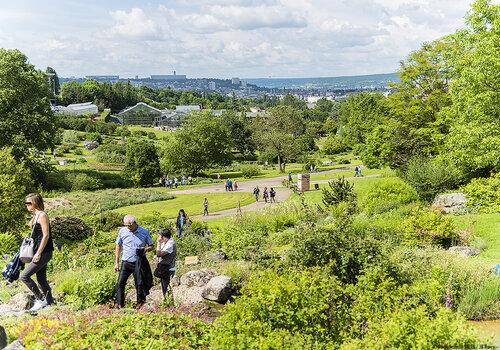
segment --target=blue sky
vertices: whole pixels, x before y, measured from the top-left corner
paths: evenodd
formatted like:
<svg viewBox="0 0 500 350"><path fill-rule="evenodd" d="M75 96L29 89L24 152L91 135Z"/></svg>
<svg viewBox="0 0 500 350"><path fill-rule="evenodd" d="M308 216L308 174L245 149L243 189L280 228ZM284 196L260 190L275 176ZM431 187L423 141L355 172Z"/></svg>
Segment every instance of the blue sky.
<svg viewBox="0 0 500 350"><path fill-rule="evenodd" d="M22 1L0 0L0 47L21 49L38 68L53 67L61 77L102 74L118 74L125 77L167 74L174 70L189 77L311 77L368 74L392 72L396 70L400 60L422 43L453 32L463 25L463 17L473 1L465 0L242 0L98 1Z"/></svg>

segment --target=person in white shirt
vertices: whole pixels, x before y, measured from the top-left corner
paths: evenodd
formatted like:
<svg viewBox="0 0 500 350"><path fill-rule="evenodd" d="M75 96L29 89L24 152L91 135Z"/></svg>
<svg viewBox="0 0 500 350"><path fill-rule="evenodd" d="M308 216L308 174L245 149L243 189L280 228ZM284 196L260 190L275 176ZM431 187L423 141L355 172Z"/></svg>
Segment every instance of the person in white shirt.
<svg viewBox="0 0 500 350"><path fill-rule="evenodd" d="M162 291L164 296L167 294L171 277L175 274L176 247L176 243L172 237L172 228L167 228L160 231L160 235L157 242L156 253L158 260L158 264L155 270L155 276L160 278L161 280Z"/></svg>

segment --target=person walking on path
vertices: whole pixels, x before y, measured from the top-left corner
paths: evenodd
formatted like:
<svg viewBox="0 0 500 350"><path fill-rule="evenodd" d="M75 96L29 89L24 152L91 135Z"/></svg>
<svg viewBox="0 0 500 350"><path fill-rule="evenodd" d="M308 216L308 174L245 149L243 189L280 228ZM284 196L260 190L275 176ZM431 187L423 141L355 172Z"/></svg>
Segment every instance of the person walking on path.
<svg viewBox="0 0 500 350"><path fill-rule="evenodd" d="M147 294L149 294L149 288L142 288L140 282L147 282L145 281L140 281L141 277L136 268L139 263L144 267L147 265L142 262L145 259L145 252L153 249L153 241L148 230L138 225L136 219L133 215L126 215L123 220L124 227L120 228L116 241L115 254L115 261L114 270L119 273L118 281L116 291L116 302L117 308L123 308L125 305L125 290L128 278L133 274L137 296L137 308L139 308L145 303ZM121 267L119 265L121 254Z"/></svg>
<svg viewBox="0 0 500 350"><path fill-rule="evenodd" d="M191 176L188 176L187 181L188 179L188 184L191 185L193 184L193 180Z"/></svg>
<svg viewBox="0 0 500 350"><path fill-rule="evenodd" d="M229 191L233 191L233 183L231 179L228 179L228 189Z"/></svg>
<svg viewBox="0 0 500 350"><path fill-rule="evenodd" d="M32 236L34 243L34 254L32 260L20 275L20 279L30 290L34 294L36 299L33 306L29 311L36 311L54 303L51 288L47 280L47 265L52 257L54 246L50 230L50 225L48 216L45 212L43 199L38 193L30 193L25 200L25 206L32 215L32 219L28 222L32 229ZM35 273L39 287L31 278Z"/></svg>
<svg viewBox="0 0 500 350"><path fill-rule="evenodd" d="M172 237L172 228L161 229L157 243L156 254L158 258L158 263L154 275L159 278L160 278L163 295L165 297L169 289L170 280L175 273L176 267L175 269L176 253L177 249L176 247L176 243Z"/></svg>
<svg viewBox="0 0 500 350"><path fill-rule="evenodd" d="M237 191L238 187L238 184L236 180L235 180L233 184L234 190L235 191Z"/></svg>
<svg viewBox="0 0 500 350"><path fill-rule="evenodd" d="M205 196L203 206L204 207L204 211L203 216L207 216L209 215L208 208L209 202L208 204L208 200Z"/></svg>
<svg viewBox="0 0 500 350"><path fill-rule="evenodd" d="M177 190L178 185L178 181L177 177L174 177L174 185Z"/></svg>
<svg viewBox="0 0 500 350"><path fill-rule="evenodd" d="M263 194L263 198L265 202L266 203L267 203L268 199L269 196L267 187L264 187Z"/></svg>
<svg viewBox="0 0 500 350"><path fill-rule="evenodd" d="M259 199L259 196L260 190L258 186L257 186L253 189L253 193L255 197L256 201L257 203Z"/></svg>
<svg viewBox="0 0 500 350"><path fill-rule="evenodd" d="M288 174L288 182L291 183L292 181L292 174L290 171Z"/></svg>
<svg viewBox="0 0 500 350"><path fill-rule="evenodd" d="M271 203L275 203L276 202L275 199L276 193L274 189L274 188L271 187L270 190L269 195L270 193L270 201Z"/></svg>
<svg viewBox="0 0 500 350"><path fill-rule="evenodd" d="M187 222L187 216L184 210L185 209L180 209L176 220L177 237L180 239L182 238L183 231L185 226Z"/></svg>

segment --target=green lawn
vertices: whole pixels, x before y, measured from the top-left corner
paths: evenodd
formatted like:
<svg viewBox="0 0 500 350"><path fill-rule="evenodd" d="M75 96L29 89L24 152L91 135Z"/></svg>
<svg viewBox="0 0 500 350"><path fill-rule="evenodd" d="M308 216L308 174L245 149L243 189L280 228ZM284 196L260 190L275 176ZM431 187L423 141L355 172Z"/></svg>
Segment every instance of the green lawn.
<svg viewBox="0 0 500 350"><path fill-rule="evenodd" d="M189 216L197 215L203 213L203 201L206 196L209 202L209 211L214 212L237 207L239 201L242 206L252 203L254 200L252 193L242 192L222 192L220 193L196 194L186 194L176 195L176 198L170 200L147 203L123 207L113 210L121 214L132 214L139 218L152 215L157 212L161 217L175 218L180 209L184 209Z"/></svg>
<svg viewBox="0 0 500 350"><path fill-rule="evenodd" d="M170 131L165 131L154 129L153 127L137 126L128 125L125 127L131 131L139 131L137 130L148 132L153 132L156 136L159 140L160 139L166 136L168 137L172 132Z"/></svg>
<svg viewBox="0 0 500 350"><path fill-rule="evenodd" d="M491 213L485 214L468 214L460 216L452 216L458 227L462 229L470 229L474 235L484 241L484 249L479 256L479 257L494 263L500 263L500 213Z"/></svg>

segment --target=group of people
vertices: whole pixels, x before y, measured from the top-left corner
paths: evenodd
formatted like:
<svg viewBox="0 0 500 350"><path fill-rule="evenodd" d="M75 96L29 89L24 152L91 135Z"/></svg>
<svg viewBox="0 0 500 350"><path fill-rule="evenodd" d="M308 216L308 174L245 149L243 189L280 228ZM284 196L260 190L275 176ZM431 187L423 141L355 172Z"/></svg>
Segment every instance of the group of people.
<svg viewBox="0 0 500 350"><path fill-rule="evenodd" d="M230 179L227 179L225 182L225 191L237 191L238 189L238 184L236 180L234 182Z"/></svg>
<svg viewBox="0 0 500 350"><path fill-rule="evenodd" d="M132 215L126 215L123 219L123 226L119 231L116 239L114 271L119 273L116 288L116 308L122 308L125 304L125 289L128 278L133 275L137 298L137 308L141 307L145 302L153 283L153 274L160 279L164 297L168 292L170 279L175 274L176 243L172 237L174 229L170 227L160 230L155 249L157 260L156 268L152 271L145 253L154 249L154 243L149 230L138 225L136 218ZM12 282L18 279L24 283L33 294L35 298L34 304L29 311L33 312L54 304L51 287L47 279L47 266L53 255L55 245L52 237L49 218L44 209L44 202L42 196L37 193L31 193L25 199L25 205L31 216L29 223L32 230L30 235L33 250L28 262L22 259L21 248L7 265L2 272L3 277ZM177 234L180 239L187 222L187 215L182 208L176 220ZM34 274L38 283L33 280Z"/></svg>
<svg viewBox="0 0 500 350"><path fill-rule="evenodd" d="M269 190L265 186L262 192L262 199L263 199L265 203L275 203L276 192L272 186ZM258 185L253 189L253 193L255 197L256 202L258 202L260 197L260 190L258 186Z"/></svg>
<svg viewBox="0 0 500 350"><path fill-rule="evenodd" d="M167 187L171 189L175 187L176 189L179 185L183 186L187 184L192 185L193 184L193 180L191 176L186 177L183 175L181 175L179 180L176 176L172 179L169 178L168 175L164 175L160 177L159 182L162 187Z"/></svg>

